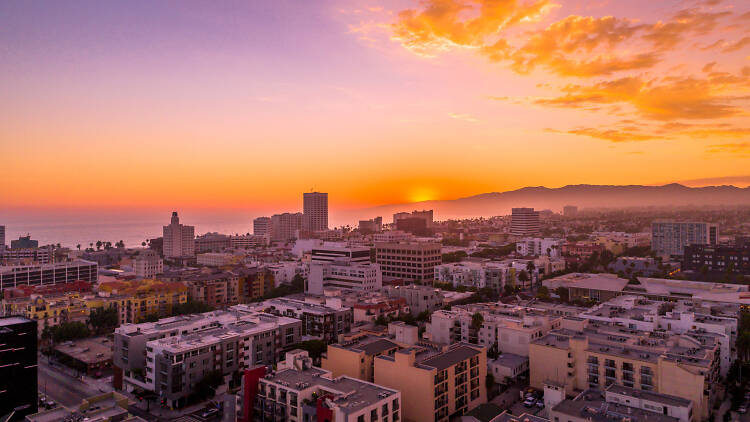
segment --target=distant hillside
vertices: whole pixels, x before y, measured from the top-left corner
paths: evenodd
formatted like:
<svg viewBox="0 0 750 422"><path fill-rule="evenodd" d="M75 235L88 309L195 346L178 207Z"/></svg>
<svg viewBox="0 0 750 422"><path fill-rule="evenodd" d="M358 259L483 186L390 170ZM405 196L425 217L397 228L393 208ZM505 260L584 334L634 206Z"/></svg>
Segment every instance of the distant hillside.
<svg viewBox="0 0 750 422"><path fill-rule="evenodd" d="M741 188L726 185L692 188L677 184L670 184L662 186L653 186L631 185L624 186L602 185L570 185L559 188L527 187L513 191L488 193L452 200L425 201L416 203L387 205L354 211L338 216L337 220L354 222L358 219L383 216L385 222L390 222L393 213L418 209L435 209L435 220L455 218L485 217L509 214L512 207L530 207L560 211L564 205L575 205L580 208L610 208L639 206L732 205L750 205L750 188Z"/></svg>

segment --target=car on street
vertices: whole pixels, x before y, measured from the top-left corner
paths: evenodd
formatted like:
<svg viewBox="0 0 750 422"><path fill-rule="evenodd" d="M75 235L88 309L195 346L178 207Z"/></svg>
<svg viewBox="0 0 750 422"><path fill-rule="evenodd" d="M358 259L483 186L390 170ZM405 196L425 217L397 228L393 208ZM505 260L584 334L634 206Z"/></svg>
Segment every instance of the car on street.
<svg viewBox="0 0 750 422"><path fill-rule="evenodd" d="M523 404L526 408L530 408L534 406L536 402L534 398L532 397L528 397L523 403Z"/></svg>

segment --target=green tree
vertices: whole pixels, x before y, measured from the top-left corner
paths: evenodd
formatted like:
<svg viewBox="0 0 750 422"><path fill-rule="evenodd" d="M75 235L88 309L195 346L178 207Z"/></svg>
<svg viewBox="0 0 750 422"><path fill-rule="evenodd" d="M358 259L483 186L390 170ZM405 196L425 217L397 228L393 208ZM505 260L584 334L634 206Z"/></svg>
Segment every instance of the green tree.
<svg viewBox="0 0 750 422"><path fill-rule="evenodd" d="M475 330L479 330L484 322L484 318L482 314L478 312L472 315L471 327Z"/></svg>
<svg viewBox="0 0 750 422"><path fill-rule="evenodd" d="M97 335L111 330L118 326L118 313L116 307L105 308L101 308L95 308L90 311L88 323Z"/></svg>
<svg viewBox="0 0 750 422"><path fill-rule="evenodd" d="M570 299L569 298L569 292L567 288L560 286L562 287L558 287L555 291L558 296L559 296L561 301L565 303L568 303Z"/></svg>
<svg viewBox="0 0 750 422"><path fill-rule="evenodd" d="M100 240L99 239L96 243L96 246L97 250L100 250L103 244L104 243Z"/></svg>
<svg viewBox="0 0 750 422"><path fill-rule="evenodd" d="M208 373L199 381L195 384L194 391L195 398L199 401L204 401L215 396L216 390L224 381L222 372L219 369Z"/></svg>
<svg viewBox="0 0 750 422"><path fill-rule="evenodd" d="M549 289L545 286L540 286L537 292L537 298L541 299L542 300L549 300L550 298L550 294Z"/></svg>
<svg viewBox="0 0 750 422"><path fill-rule="evenodd" d="M314 361L318 361L321 357L323 353L327 351L327 345L325 341L321 340L308 340L296 344L294 347L295 348L307 351L309 355Z"/></svg>
<svg viewBox="0 0 750 422"><path fill-rule="evenodd" d="M419 322L428 322L430 319L430 315L432 314L428 311L430 310L426 310L421 312L417 315L416 320Z"/></svg>

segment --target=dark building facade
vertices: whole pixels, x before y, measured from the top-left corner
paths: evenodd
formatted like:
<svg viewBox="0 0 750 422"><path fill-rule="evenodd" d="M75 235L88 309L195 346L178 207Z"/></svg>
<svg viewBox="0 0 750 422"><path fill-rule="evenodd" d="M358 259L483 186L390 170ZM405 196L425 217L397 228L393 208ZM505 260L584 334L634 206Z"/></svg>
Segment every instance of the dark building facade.
<svg viewBox="0 0 750 422"><path fill-rule="evenodd" d="M9 317L0 317L0 376L0 417L13 413L11 421L23 420L26 415L37 413L38 388L37 379L37 322L23 317L11 316Z"/></svg>
<svg viewBox="0 0 750 422"><path fill-rule="evenodd" d="M689 245L685 247L685 250L682 263L682 270L687 271L695 271L724 272L729 271L740 274L750 275L750 245L746 245L742 247L736 246Z"/></svg>

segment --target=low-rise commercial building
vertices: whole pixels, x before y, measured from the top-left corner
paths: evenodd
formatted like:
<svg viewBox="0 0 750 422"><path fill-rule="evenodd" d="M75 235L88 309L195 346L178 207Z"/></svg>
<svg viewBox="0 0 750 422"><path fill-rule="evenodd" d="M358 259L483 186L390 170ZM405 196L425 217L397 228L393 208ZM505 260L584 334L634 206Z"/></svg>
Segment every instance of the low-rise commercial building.
<svg viewBox="0 0 750 422"><path fill-rule="evenodd" d="M201 253L196 256L196 261L198 265L210 266L215 267L227 266L233 264L239 263L243 257L228 253L222 253L208 252L206 253Z"/></svg>
<svg viewBox="0 0 750 422"><path fill-rule="evenodd" d="M463 262L451 263L438 265L434 267L434 279L436 282L449 283L456 287L462 286L466 287L483 288L490 288L497 292L502 292L506 284L513 284L516 277L516 269L506 263L492 262L479 262L465 261Z"/></svg>
<svg viewBox="0 0 750 422"><path fill-rule="evenodd" d="M102 422L106 421L129 422L146 422L146 420L129 413L128 407L130 403L128 397L116 392L110 392L87 398L82 401L79 405L68 407L59 406L52 409L25 416L25 422L58 422L62 421L66 422L83 421Z"/></svg>
<svg viewBox="0 0 750 422"><path fill-rule="evenodd" d="M516 252L523 256L540 256L559 257L562 253L562 246L564 243L564 239L548 238L541 238L527 237L516 242Z"/></svg>
<svg viewBox="0 0 750 422"><path fill-rule="evenodd" d="M378 290L382 287L382 276L379 264L368 264L335 261L333 262L317 262L313 261L310 265L309 275L306 284L305 292L317 295L323 294L324 288L335 288L346 289L363 292Z"/></svg>
<svg viewBox="0 0 750 422"><path fill-rule="evenodd" d="M50 264L42 264L7 266L0 266L0 292L4 289L27 285L31 286L56 284L83 281L94 283L98 282L98 267L97 263L83 260L74 260L76 261L54 263Z"/></svg>

